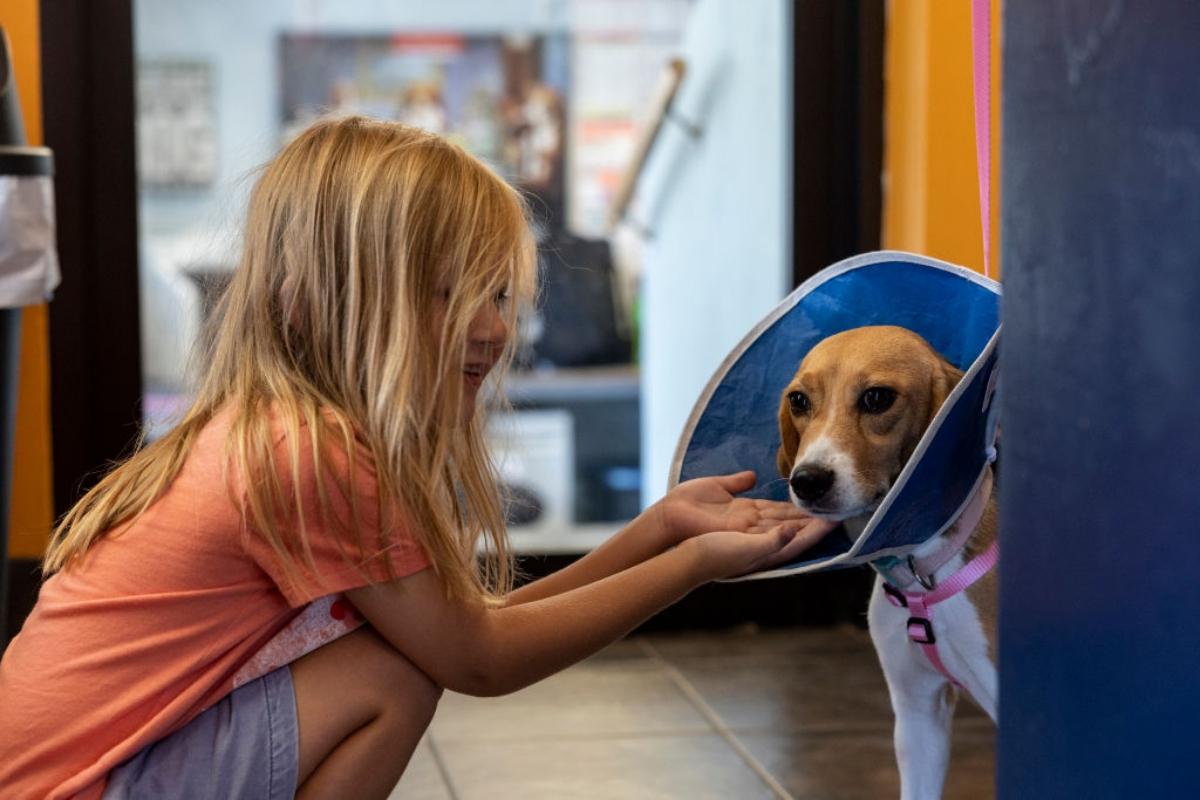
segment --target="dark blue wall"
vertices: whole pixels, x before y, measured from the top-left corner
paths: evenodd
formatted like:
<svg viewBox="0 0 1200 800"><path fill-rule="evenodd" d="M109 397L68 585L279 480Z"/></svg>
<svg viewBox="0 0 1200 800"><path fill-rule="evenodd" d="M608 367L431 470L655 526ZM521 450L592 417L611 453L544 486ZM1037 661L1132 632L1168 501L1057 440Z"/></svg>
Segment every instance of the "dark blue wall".
<svg viewBox="0 0 1200 800"><path fill-rule="evenodd" d="M1137 798L1200 797L1200 1L1074 0L1004 0L1003 196L1004 330L1002 342L1002 519L999 789L1002 798Z"/></svg>

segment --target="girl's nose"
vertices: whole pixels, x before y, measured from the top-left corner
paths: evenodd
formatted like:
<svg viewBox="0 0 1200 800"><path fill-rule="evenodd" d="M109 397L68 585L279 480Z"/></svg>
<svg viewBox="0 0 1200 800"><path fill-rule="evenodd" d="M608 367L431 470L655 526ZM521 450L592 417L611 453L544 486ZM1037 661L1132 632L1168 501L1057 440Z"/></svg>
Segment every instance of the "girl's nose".
<svg viewBox="0 0 1200 800"><path fill-rule="evenodd" d="M480 309L472 320L469 330L470 339L474 342L491 344L501 346L505 343L508 333L508 329L503 315L497 303L487 303Z"/></svg>

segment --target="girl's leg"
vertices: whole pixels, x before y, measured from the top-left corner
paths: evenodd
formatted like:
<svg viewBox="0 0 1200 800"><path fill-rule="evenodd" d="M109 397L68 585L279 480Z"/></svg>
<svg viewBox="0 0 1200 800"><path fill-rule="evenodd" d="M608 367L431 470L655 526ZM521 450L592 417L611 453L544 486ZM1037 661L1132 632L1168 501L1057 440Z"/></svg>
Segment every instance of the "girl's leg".
<svg viewBox="0 0 1200 800"><path fill-rule="evenodd" d="M291 664L299 731L298 798L386 798L398 781L434 713L442 690L367 625L305 656Z"/></svg>

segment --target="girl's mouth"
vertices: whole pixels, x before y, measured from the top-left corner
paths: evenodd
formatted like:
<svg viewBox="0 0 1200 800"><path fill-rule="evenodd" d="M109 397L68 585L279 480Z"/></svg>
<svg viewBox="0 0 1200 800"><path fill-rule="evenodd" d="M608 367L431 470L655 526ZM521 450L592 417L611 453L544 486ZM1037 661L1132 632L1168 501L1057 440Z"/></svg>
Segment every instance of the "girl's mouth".
<svg viewBox="0 0 1200 800"><path fill-rule="evenodd" d="M464 381L470 386L476 389L480 388L490 370L490 365L480 364L468 364L463 368Z"/></svg>

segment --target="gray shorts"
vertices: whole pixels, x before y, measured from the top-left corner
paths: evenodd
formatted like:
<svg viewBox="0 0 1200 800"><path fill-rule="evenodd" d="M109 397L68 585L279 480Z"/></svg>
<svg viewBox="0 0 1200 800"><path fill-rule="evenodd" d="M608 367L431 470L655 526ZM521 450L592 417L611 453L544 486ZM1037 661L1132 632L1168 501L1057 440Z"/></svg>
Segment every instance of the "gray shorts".
<svg viewBox="0 0 1200 800"><path fill-rule="evenodd" d="M239 688L174 733L148 747L110 772L103 800L129 800L175 798L182 800L281 800L294 797L297 787L298 759L298 728L294 690L289 667L282 667Z"/></svg>

